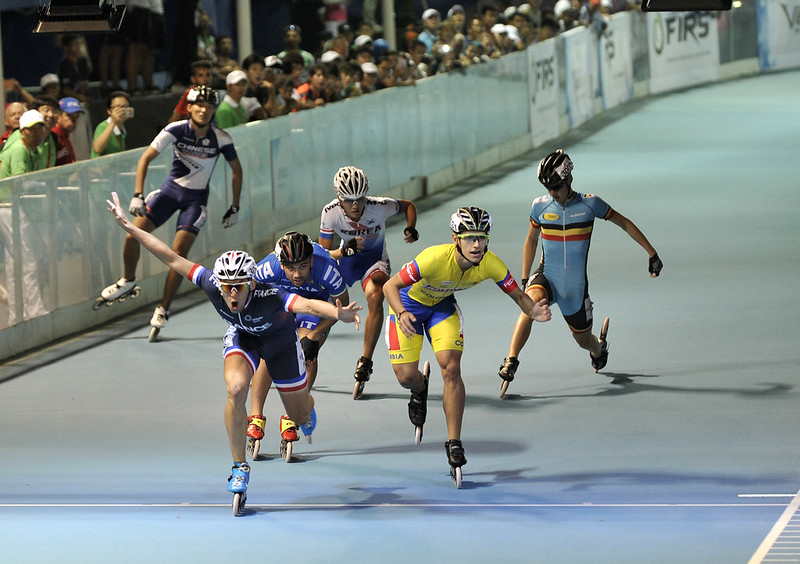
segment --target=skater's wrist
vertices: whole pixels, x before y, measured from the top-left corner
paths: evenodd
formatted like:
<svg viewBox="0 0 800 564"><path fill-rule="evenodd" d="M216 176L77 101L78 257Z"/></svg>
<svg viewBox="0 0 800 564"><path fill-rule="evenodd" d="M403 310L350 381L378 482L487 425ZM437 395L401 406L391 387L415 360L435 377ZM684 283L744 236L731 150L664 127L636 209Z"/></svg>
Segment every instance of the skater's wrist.
<svg viewBox="0 0 800 564"><path fill-rule="evenodd" d="M407 313L407 311L406 310L402 310L402 311L396 314L396 320L399 322L401 319L402 315Z"/></svg>

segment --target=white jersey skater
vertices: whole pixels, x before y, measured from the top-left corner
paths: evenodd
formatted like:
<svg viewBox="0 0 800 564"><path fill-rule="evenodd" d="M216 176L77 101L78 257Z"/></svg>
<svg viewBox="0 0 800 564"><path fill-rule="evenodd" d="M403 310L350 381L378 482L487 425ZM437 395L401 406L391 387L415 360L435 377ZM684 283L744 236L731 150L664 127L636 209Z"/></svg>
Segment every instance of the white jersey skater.
<svg viewBox="0 0 800 564"><path fill-rule="evenodd" d="M336 198L323 208L320 224L320 239L332 240L336 233L341 239L341 245L356 237L362 237L364 244L363 250L351 256L342 257L339 261L343 275L348 286L360 279L369 268L379 261L386 262L388 267L389 260L385 242L385 223L388 218L402 212L402 205L396 198L366 196L365 210L357 222L349 219Z"/></svg>

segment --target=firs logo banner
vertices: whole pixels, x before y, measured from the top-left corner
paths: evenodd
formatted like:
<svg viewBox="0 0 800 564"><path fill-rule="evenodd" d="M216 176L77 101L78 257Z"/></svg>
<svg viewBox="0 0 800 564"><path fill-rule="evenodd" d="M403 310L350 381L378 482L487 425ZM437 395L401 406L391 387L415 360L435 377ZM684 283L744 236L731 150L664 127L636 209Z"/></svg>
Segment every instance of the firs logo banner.
<svg viewBox="0 0 800 564"><path fill-rule="evenodd" d="M713 14L706 12L648 12L647 17L647 24L649 43L648 49L651 74L650 88L652 93L658 93L712 81L718 80L720 75L719 52L719 38L717 22Z"/></svg>
<svg viewBox="0 0 800 564"><path fill-rule="evenodd" d="M538 147L559 135L559 114L558 101L559 87L558 62L556 52L556 39L549 39L528 48L529 80L529 98L531 102L530 121L533 146Z"/></svg>
<svg viewBox="0 0 800 564"><path fill-rule="evenodd" d="M800 0L759 0L757 7L759 62L761 70L789 68L800 65Z"/></svg>

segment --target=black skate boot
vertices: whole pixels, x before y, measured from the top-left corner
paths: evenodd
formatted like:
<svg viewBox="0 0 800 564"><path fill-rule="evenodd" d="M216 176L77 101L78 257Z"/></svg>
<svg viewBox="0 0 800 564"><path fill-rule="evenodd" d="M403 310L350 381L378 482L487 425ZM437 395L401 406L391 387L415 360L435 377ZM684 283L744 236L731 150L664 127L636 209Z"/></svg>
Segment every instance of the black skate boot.
<svg viewBox="0 0 800 564"><path fill-rule="evenodd" d="M509 383L514 379L516 370L519 366L519 360L515 357L506 357L499 370L498 375L503 381L501 384L501 389L499 397L503 398L508 388Z"/></svg>
<svg viewBox="0 0 800 564"><path fill-rule="evenodd" d="M363 356L358 360L354 377L356 381L353 391L353 399L358 399L362 396L364 387L367 380L368 382L373 371L373 361L370 359Z"/></svg>
<svg viewBox="0 0 800 564"><path fill-rule="evenodd" d="M460 489L462 484L462 472L461 467L466 465L467 461L461 441L456 439L452 439L445 442L445 447L449 463L451 467L450 471L450 475L458 490Z"/></svg>
<svg viewBox="0 0 800 564"><path fill-rule="evenodd" d="M408 413L410 421L416 427L415 439L415 443L418 444L422 441L422 432L423 426L426 420L427 410L427 402L429 381L430 363L426 362L423 369L424 390L417 392L411 390L411 396L408 405Z"/></svg>

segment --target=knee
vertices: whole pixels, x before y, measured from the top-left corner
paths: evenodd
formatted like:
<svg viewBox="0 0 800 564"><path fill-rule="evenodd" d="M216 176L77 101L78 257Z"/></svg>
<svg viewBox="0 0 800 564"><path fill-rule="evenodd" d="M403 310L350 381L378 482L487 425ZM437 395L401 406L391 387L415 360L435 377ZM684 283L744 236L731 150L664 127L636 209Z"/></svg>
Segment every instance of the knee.
<svg viewBox="0 0 800 564"><path fill-rule="evenodd" d="M406 389L413 389L417 383L417 376L418 370L414 369L415 368L400 365L393 366L395 374L399 384Z"/></svg>
<svg viewBox="0 0 800 564"><path fill-rule="evenodd" d="M456 364L449 364L446 366L442 367L442 377L445 385L451 384L449 385L458 384L461 380L461 376L460 365Z"/></svg>
<svg viewBox="0 0 800 564"><path fill-rule="evenodd" d="M244 403L249 389L249 385L245 380L236 379L227 381L227 393L229 401L233 401L235 403Z"/></svg>

